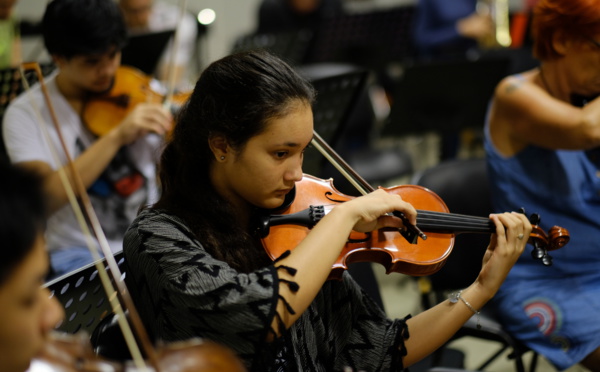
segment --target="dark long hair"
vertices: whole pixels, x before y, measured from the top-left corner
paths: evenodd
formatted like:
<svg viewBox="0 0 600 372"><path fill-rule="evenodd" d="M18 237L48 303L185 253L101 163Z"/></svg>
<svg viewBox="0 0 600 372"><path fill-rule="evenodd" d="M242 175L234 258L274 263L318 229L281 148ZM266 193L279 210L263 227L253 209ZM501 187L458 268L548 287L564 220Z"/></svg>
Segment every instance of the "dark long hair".
<svg viewBox="0 0 600 372"><path fill-rule="evenodd" d="M41 180L38 176L4 162L0 162L0 204L0 286L7 280L16 268L27 256L32 250L37 237L44 232L46 220L46 199L43 193Z"/></svg>
<svg viewBox="0 0 600 372"><path fill-rule="evenodd" d="M202 73L189 100L178 117L172 137L162 155L160 167L160 180L163 188L161 198L152 208L163 209L183 219L207 251L215 257L225 261L240 271L249 272L261 266L268 258L264 250L244 227L239 227L232 206L215 191L209 179L209 170L214 158L209 146L209 138L218 135L223 136L235 151L241 151L249 139L259 134L264 130L269 119L284 116L289 113L295 102L301 101L311 105L314 99L314 91L311 85L282 60L266 52L252 51L228 56L209 65ZM248 252L240 247L253 247L255 252Z"/></svg>
<svg viewBox="0 0 600 372"><path fill-rule="evenodd" d="M124 46L127 36L125 21L119 8L115 1L111 0L53 0L47 6L42 21L43 38L46 48L51 55L56 54L68 59L77 55L83 55L98 54L107 52L112 48L119 50Z"/></svg>

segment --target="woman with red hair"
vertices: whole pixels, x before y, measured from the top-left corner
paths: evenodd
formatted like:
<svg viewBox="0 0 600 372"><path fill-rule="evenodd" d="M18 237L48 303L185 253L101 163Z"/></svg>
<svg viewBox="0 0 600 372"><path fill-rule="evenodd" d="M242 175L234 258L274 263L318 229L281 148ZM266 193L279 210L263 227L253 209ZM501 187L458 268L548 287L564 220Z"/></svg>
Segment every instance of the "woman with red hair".
<svg viewBox="0 0 600 372"><path fill-rule="evenodd" d="M578 363L592 370L600 371L600 98L596 98L600 92L600 0L540 0L535 7L533 20L534 54L541 62L540 67L505 79L499 83L492 101L485 130L488 167L494 207L498 210L512 210L523 207L542 216L541 226L545 229L553 225L563 226L570 231L571 241L567 247L554 253L553 266L543 267L528 255L522 255L493 301L508 330L526 344L544 356L560 371Z"/></svg>

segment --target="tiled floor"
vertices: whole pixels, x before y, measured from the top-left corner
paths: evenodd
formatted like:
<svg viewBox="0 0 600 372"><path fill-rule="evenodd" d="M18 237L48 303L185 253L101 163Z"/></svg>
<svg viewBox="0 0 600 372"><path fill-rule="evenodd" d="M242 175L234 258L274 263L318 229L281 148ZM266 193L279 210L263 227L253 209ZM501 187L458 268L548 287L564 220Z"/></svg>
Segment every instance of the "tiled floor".
<svg viewBox="0 0 600 372"><path fill-rule="evenodd" d="M380 264L372 264L380 287L385 309L390 317L397 318L403 317L409 313L414 315L421 311L419 302L419 298L415 282L409 277L405 275L396 273L385 274L385 269ZM454 341L451 345L452 348L462 351L465 356L465 369L472 369L481 364L487 357L492 355L497 349L497 345L492 342L464 338ZM501 356L494 362L487 367L485 371L494 372L506 372L515 371L514 362L505 356ZM548 363L544 358L539 357L536 372L556 372L557 370ZM588 370L579 366L568 368L567 372L587 372ZM531 355L526 355L525 362L527 367L531 358Z"/></svg>

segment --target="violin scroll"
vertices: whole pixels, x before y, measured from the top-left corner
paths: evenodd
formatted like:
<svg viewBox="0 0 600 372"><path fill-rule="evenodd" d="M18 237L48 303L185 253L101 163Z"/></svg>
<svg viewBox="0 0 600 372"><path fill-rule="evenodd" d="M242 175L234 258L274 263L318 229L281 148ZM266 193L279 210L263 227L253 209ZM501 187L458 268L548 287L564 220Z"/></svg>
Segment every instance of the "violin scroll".
<svg viewBox="0 0 600 372"><path fill-rule="evenodd" d="M528 242L534 246L531 254L534 259L540 259L545 266L552 266L552 257L547 253L550 251L562 248L568 243L570 239L569 232L564 228L558 226L554 226L550 229L548 235L540 228L536 224L534 226Z"/></svg>
<svg viewBox="0 0 600 372"><path fill-rule="evenodd" d="M529 217L529 220L532 225L532 231L528 240L528 243L534 247L531 253L532 257L541 261L544 266L552 266L552 257L547 253L550 251L562 248L569 242L570 236L567 229L557 226L552 226L547 235L539 226L541 218L539 214L535 213ZM518 211L524 214L525 212L523 208Z"/></svg>

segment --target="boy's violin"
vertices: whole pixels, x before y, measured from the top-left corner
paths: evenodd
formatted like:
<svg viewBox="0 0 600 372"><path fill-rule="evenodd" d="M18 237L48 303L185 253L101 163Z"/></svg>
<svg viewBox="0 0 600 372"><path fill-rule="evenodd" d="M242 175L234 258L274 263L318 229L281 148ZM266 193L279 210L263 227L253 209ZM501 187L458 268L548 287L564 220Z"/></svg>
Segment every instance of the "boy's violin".
<svg viewBox="0 0 600 372"><path fill-rule="evenodd" d="M107 133L120 123L138 104L147 102L156 103L162 103L174 113L178 112L182 105L189 99L191 92L184 92L169 94L162 94L153 82L153 78L132 67L126 66L120 66L116 71L111 88L106 92L90 95L83 109L82 119L90 131L96 135L101 136Z"/></svg>

